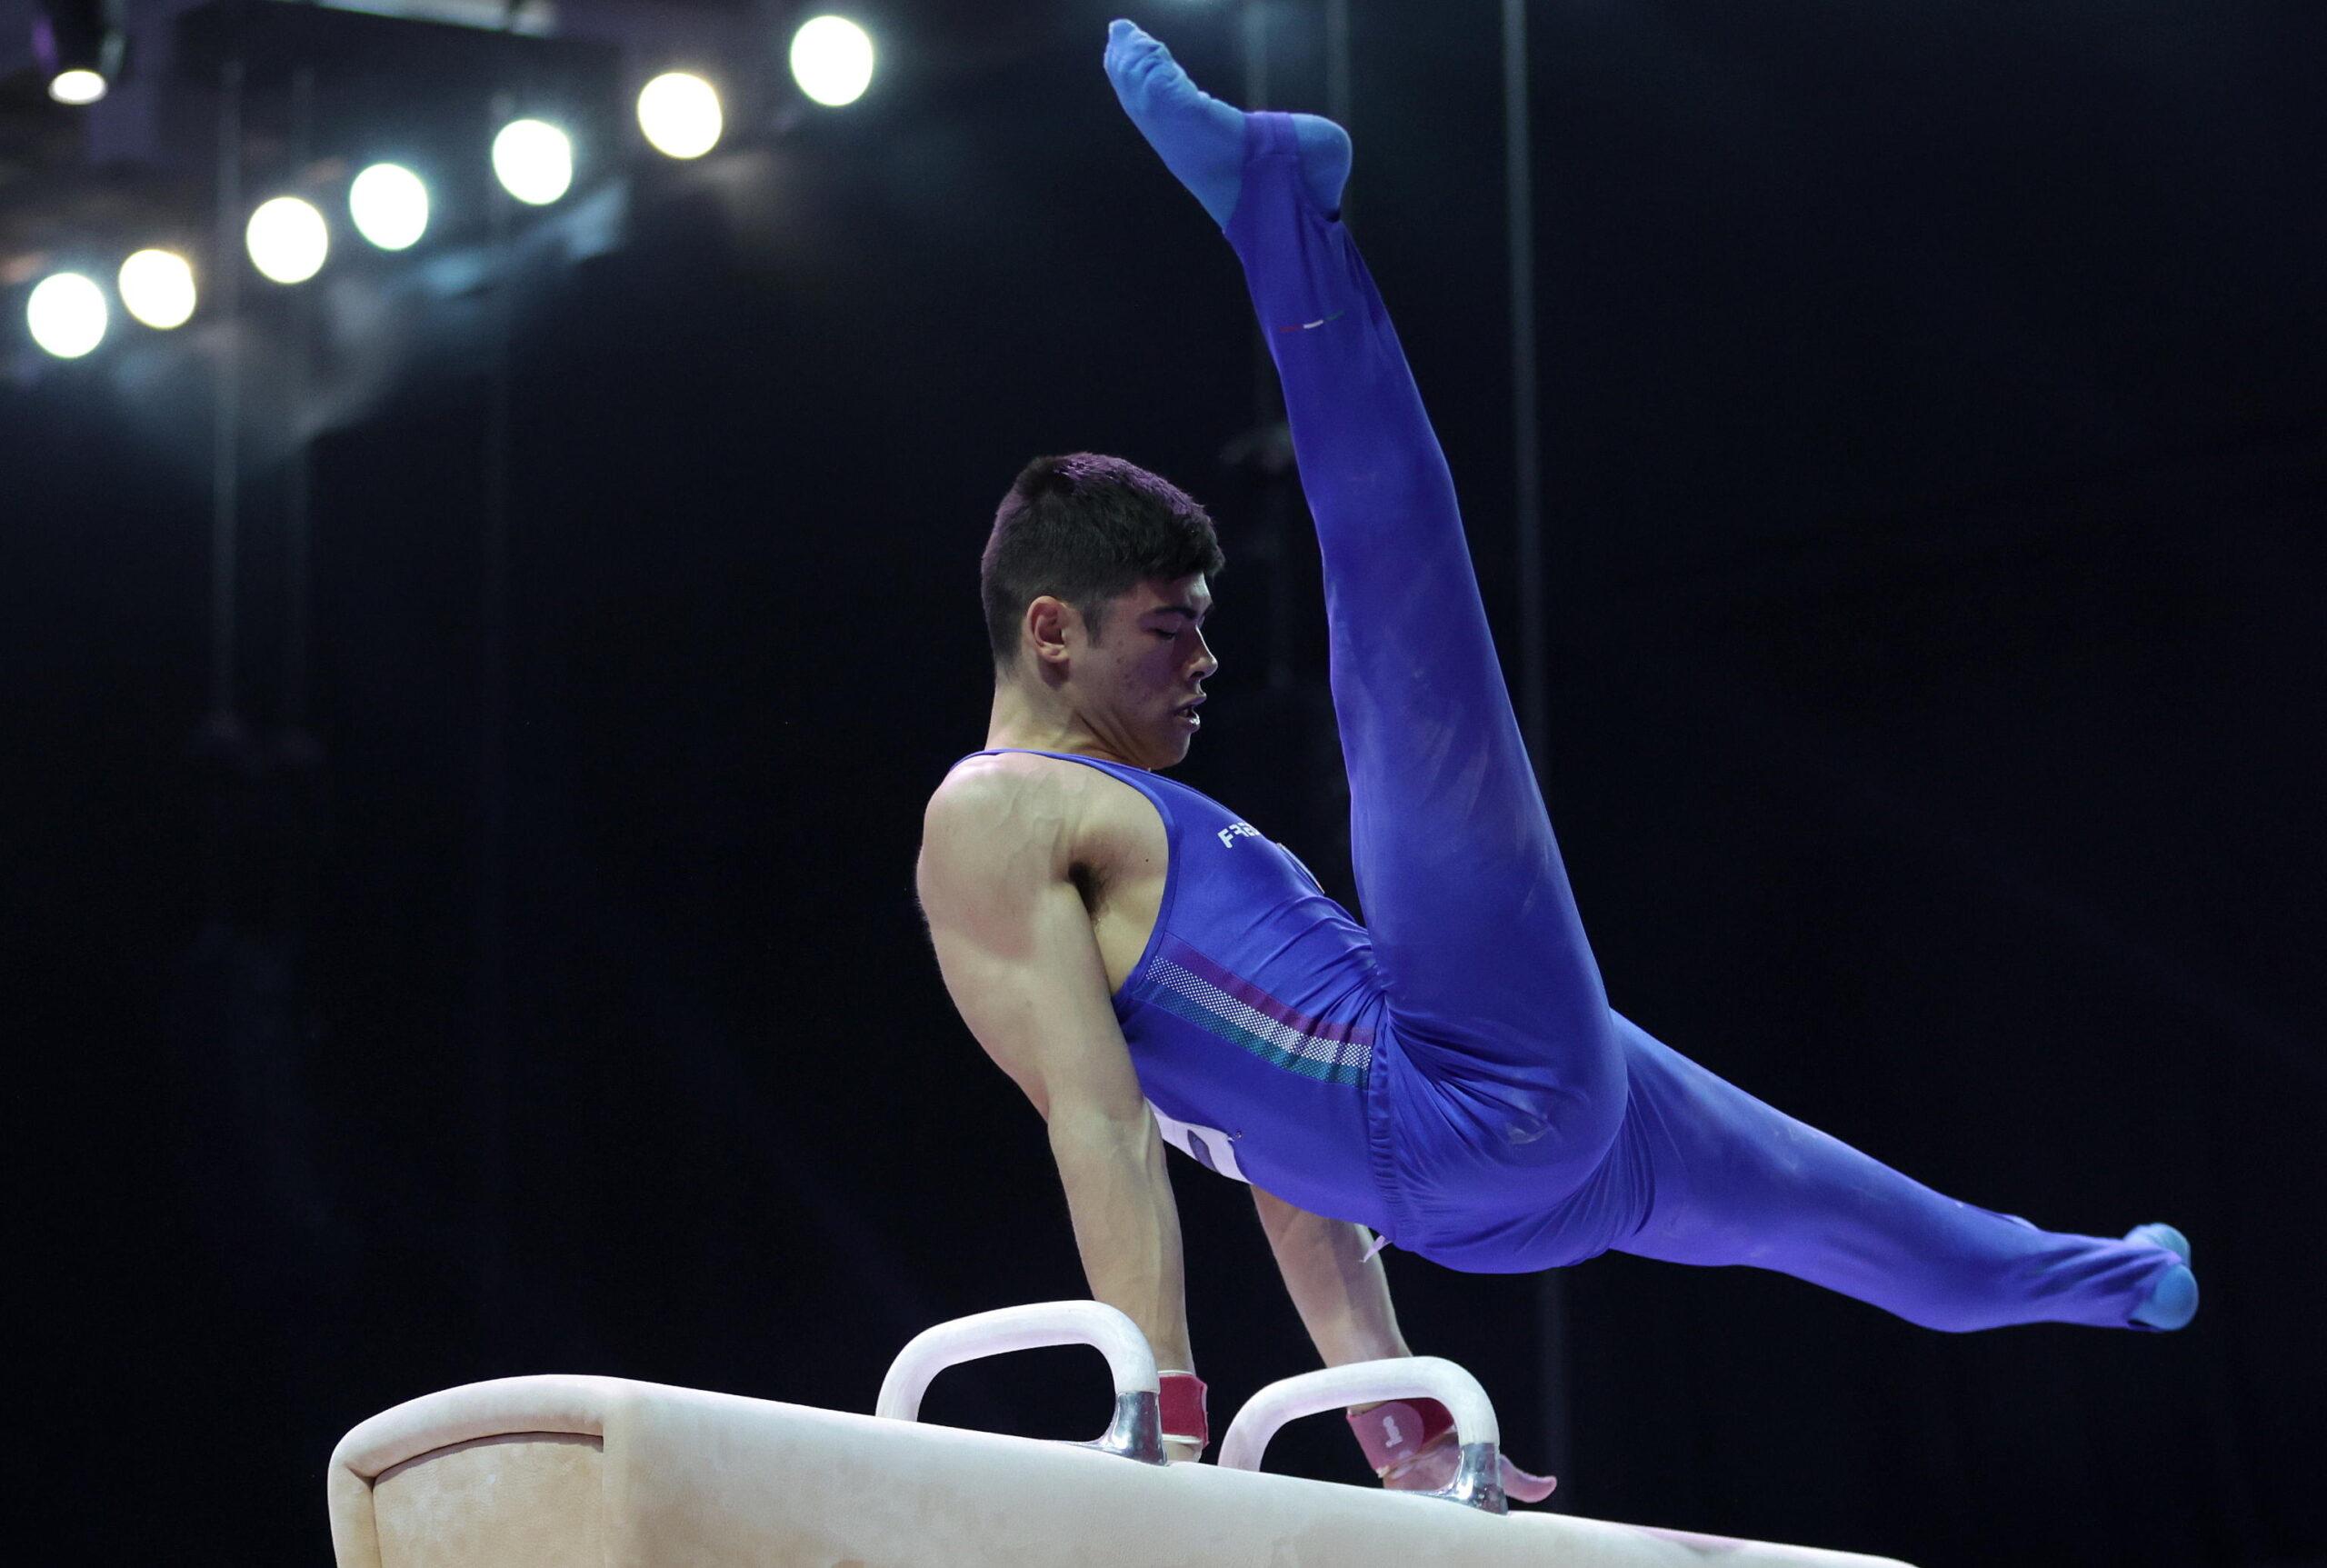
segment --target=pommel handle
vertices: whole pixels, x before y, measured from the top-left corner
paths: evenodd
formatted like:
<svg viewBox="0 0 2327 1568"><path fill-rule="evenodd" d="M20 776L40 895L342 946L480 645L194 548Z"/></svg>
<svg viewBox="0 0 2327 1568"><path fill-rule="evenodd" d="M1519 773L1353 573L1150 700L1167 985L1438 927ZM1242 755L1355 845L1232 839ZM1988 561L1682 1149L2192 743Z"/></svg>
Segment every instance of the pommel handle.
<svg viewBox="0 0 2327 1568"><path fill-rule="evenodd" d="M878 1417L914 1422L925 1390L939 1373L960 1363L1015 1351L1063 1344L1090 1344L1099 1349L1107 1360L1115 1393L1115 1414L1108 1432L1086 1446L1158 1464L1166 1463L1161 1434L1158 1373L1152 1349L1134 1323L1122 1311L1094 1300L1068 1300L1002 1308L941 1323L918 1334L900 1351L884 1378L874 1413Z"/></svg>
<svg viewBox="0 0 2327 1568"><path fill-rule="evenodd" d="M1442 1357L1422 1356L1386 1359L1346 1364L1280 1380L1256 1392L1238 1413L1221 1443L1217 1463L1220 1466L1258 1471L1270 1438L1290 1420L1358 1404L1421 1397L1439 1399L1452 1413L1461 1454L1457 1475L1445 1490L1418 1495L1442 1497L1493 1513L1507 1513L1508 1503L1502 1487L1498 1422L1483 1388L1463 1367Z"/></svg>

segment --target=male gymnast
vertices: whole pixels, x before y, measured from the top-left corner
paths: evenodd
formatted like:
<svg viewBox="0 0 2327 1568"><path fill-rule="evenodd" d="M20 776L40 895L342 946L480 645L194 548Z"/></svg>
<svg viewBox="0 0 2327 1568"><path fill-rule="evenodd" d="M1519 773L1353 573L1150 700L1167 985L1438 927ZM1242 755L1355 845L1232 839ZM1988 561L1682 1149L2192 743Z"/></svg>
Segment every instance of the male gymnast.
<svg viewBox="0 0 2327 1568"><path fill-rule="evenodd" d="M1129 117L1232 243L1277 367L1323 564L1333 697L1352 803L1352 852L1365 924L1325 895L1298 858L1209 797L1158 774L1186 756L1214 659L1202 631L1223 557L1204 510L1171 484L1121 459L1078 453L1028 464L1001 504L982 560L982 593L997 680L985 749L956 764L928 802L916 884L945 985L972 1033L1044 1115L1093 1295L1127 1313L1157 1353L1170 1457L1197 1458L1209 1439L1185 1316L1181 1238L1162 1143L1250 1187L1291 1296L1326 1364L1407 1355L1377 1251L1388 1243L1467 1273L1536 1272L1610 1251L1699 1265L1746 1264L1787 1273L1946 1332L2045 1321L2159 1331L2186 1324L2198 1304L2187 1240L2167 1224L2142 1224L2121 1240L2058 1233L1946 1197L1750 1096L1663 1044L1609 1006L1493 648L1446 464L1372 278L1337 215L1352 150L1342 128L1315 115L1241 112L1200 92L1159 42L1122 20L1112 23L1103 64ZM1444 1407L1415 1400L1353 1410L1350 1423L1385 1485L1443 1487L1457 1462ZM1538 1502L1554 1483L1504 1463L1506 1494Z"/></svg>

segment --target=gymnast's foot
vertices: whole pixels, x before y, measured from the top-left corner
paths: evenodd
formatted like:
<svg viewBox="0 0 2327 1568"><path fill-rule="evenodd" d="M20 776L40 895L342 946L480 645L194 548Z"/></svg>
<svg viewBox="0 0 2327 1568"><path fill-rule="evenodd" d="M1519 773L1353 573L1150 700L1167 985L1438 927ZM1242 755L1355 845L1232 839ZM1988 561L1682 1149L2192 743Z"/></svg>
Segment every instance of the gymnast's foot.
<svg viewBox="0 0 2327 1568"><path fill-rule="evenodd" d="M1237 203L1243 152L1243 113L1200 91L1161 43L1127 20L1112 21L1103 62L1124 108L1171 171L1195 195L1216 224L1225 226ZM1292 116L1307 194L1328 216L1336 215L1351 162L1351 141L1342 127L1320 116L1297 113Z"/></svg>
<svg viewBox="0 0 2327 1568"><path fill-rule="evenodd" d="M2198 1306L2198 1286L2189 1264L2192 1251L2187 1238L2172 1226L2152 1222L2134 1227L2123 1239L2149 1243L2174 1253L2183 1261L2161 1276L2147 1301L2131 1314L2134 1321L2162 1331L2183 1327L2193 1317Z"/></svg>

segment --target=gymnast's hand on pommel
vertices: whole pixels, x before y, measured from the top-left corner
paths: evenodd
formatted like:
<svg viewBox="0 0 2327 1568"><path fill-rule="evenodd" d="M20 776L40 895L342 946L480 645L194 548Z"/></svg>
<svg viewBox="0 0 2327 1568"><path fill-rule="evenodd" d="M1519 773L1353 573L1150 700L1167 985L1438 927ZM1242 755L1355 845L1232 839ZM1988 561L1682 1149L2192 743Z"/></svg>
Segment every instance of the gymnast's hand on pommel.
<svg viewBox="0 0 2327 1568"><path fill-rule="evenodd" d="M1439 1491L1453 1483L1461 1460L1456 1433L1451 1430L1442 1433L1409 1458L1379 1473L1384 1488L1393 1490ZM1502 1460L1502 1484L1508 1499L1515 1503L1537 1503L1549 1496L1556 1485L1555 1478L1523 1471L1506 1457Z"/></svg>

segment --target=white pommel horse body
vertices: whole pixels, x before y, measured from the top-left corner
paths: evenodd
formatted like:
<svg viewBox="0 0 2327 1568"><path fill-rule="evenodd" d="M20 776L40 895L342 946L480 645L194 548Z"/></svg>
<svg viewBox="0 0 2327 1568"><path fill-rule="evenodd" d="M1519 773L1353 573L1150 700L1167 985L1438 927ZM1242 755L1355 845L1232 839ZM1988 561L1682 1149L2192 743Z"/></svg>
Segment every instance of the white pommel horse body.
<svg viewBox="0 0 2327 1568"><path fill-rule="evenodd" d="M1098 1562L1123 1568L1344 1568L1354 1562L1420 1562L1462 1568L1904 1568L1890 1560L1504 1509L1495 1416L1480 1384L1456 1364L1432 1356L1373 1362L1289 1377L1253 1394L1222 1439L1217 1465L1164 1463L1153 1353L1129 1317L1101 1303L1079 1300L1004 1309L939 1325L911 1341L890 1368L874 1416L606 1377L541 1374L474 1383L409 1401L361 1423L337 1443L327 1475L331 1529L338 1568L1081 1568ZM1088 1443L1041 1441L918 1423L921 1394L944 1368L986 1354L1060 1343L1091 1343L1105 1353L1115 1386L1115 1414L1106 1433ZM1269 1439L1285 1421L1359 1402L1434 1396L1453 1412L1463 1463L1445 1493L1423 1494L1265 1474L1257 1469Z"/></svg>

